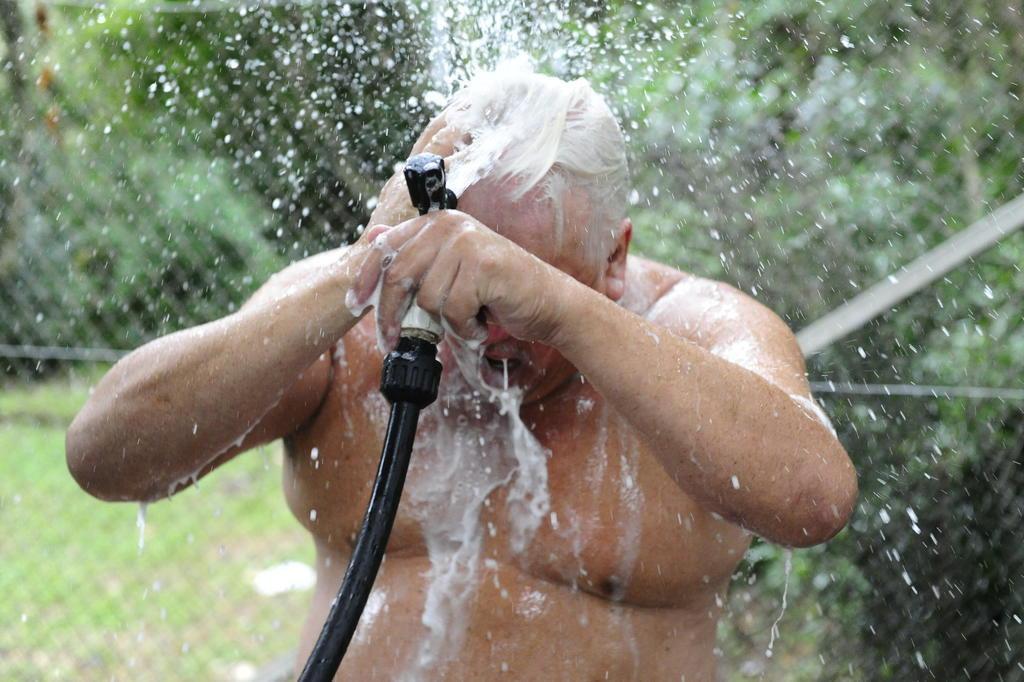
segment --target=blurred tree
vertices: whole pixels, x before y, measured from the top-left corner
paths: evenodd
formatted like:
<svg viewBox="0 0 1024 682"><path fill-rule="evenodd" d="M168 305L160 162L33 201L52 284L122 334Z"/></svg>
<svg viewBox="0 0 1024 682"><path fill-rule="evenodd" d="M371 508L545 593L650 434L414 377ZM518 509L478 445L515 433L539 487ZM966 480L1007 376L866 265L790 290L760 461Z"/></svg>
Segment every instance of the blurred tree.
<svg viewBox="0 0 1024 682"><path fill-rule="evenodd" d="M32 214L29 186L36 174L30 147L26 142L26 130L22 125L26 117L32 110L25 66L28 48L19 5L13 0L0 0L0 71L5 75L0 81L0 93L8 104L7 123L0 128L0 228L0 261L0 273L13 262L13 251L18 233Z"/></svg>
<svg viewBox="0 0 1024 682"><path fill-rule="evenodd" d="M155 135L229 162L230 172L276 215L264 235L293 257L350 241L366 219L380 187L406 153L433 107L425 99L427 50L410 11L399 1L331 6L288 4L221 12L139 15L132 11L116 11L81 37L93 43L96 62L118 65L105 71L105 85L98 90L113 124L150 128Z"/></svg>

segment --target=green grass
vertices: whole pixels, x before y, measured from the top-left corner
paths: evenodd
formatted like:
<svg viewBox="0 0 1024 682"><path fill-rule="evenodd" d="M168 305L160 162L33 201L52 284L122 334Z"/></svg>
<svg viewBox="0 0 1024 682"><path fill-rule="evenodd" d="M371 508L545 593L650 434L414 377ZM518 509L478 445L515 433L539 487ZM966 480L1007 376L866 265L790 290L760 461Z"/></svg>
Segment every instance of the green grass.
<svg viewBox="0 0 1024 682"><path fill-rule="evenodd" d="M80 490L70 476L64 462L64 428L87 396L88 384L81 380L63 380L30 387L5 387L0 395L0 610L0 678L7 680L66 679L236 679L240 664L258 667L295 646L310 594L295 592L273 597L260 596L251 585L255 572L289 559L312 563L312 543L287 509L280 491L281 455L277 446L246 453L174 498L149 506L144 550L138 550L137 505L96 501Z"/></svg>

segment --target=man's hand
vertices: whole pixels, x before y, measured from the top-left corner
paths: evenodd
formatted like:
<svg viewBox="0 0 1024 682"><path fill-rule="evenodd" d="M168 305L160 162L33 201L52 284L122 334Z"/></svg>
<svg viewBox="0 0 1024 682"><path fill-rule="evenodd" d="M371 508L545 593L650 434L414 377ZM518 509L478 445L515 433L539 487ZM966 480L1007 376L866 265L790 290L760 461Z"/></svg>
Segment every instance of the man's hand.
<svg viewBox="0 0 1024 682"><path fill-rule="evenodd" d="M397 225L416 216L417 212L410 200L403 173L399 169L387 182L380 193L377 206L371 216L369 225ZM443 157L449 170L458 145L470 143L467 135L463 130L448 125L443 112L432 120L413 146L410 157L422 153L431 153Z"/></svg>
<svg viewBox="0 0 1024 682"><path fill-rule="evenodd" d="M571 278L480 223L469 215L456 211L440 211L407 221L393 228L381 225L372 227L363 237L372 241L373 247L355 276L350 301L357 307L367 306L380 281L380 298L376 305L377 324L382 337L389 348L398 342L402 317L413 300L422 308L442 320L448 330L465 340L481 341L487 336L487 321L503 326L514 337L529 341L549 342L555 333L564 306L560 294L568 289L566 284Z"/></svg>

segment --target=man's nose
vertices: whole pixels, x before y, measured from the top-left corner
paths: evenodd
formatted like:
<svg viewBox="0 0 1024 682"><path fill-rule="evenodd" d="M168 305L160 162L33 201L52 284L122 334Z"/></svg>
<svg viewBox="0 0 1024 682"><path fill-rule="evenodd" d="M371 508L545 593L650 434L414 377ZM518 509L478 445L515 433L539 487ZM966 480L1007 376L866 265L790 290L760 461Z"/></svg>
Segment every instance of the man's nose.
<svg viewBox="0 0 1024 682"><path fill-rule="evenodd" d="M501 326L496 324L488 323L488 334L484 344L488 345L500 342L505 340L511 338L511 334Z"/></svg>

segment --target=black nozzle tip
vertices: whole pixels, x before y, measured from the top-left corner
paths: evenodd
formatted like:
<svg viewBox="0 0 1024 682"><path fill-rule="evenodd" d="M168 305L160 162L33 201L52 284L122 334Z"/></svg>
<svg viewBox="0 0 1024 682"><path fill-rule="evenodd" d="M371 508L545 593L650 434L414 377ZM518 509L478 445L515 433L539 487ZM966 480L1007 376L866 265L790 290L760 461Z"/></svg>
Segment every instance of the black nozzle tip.
<svg viewBox="0 0 1024 682"><path fill-rule="evenodd" d="M404 170L404 175L412 203L419 211L421 215L433 209L454 209L457 203L454 193L446 189L446 175L444 159L438 155L427 153L421 153L410 158L406 163Z"/></svg>

